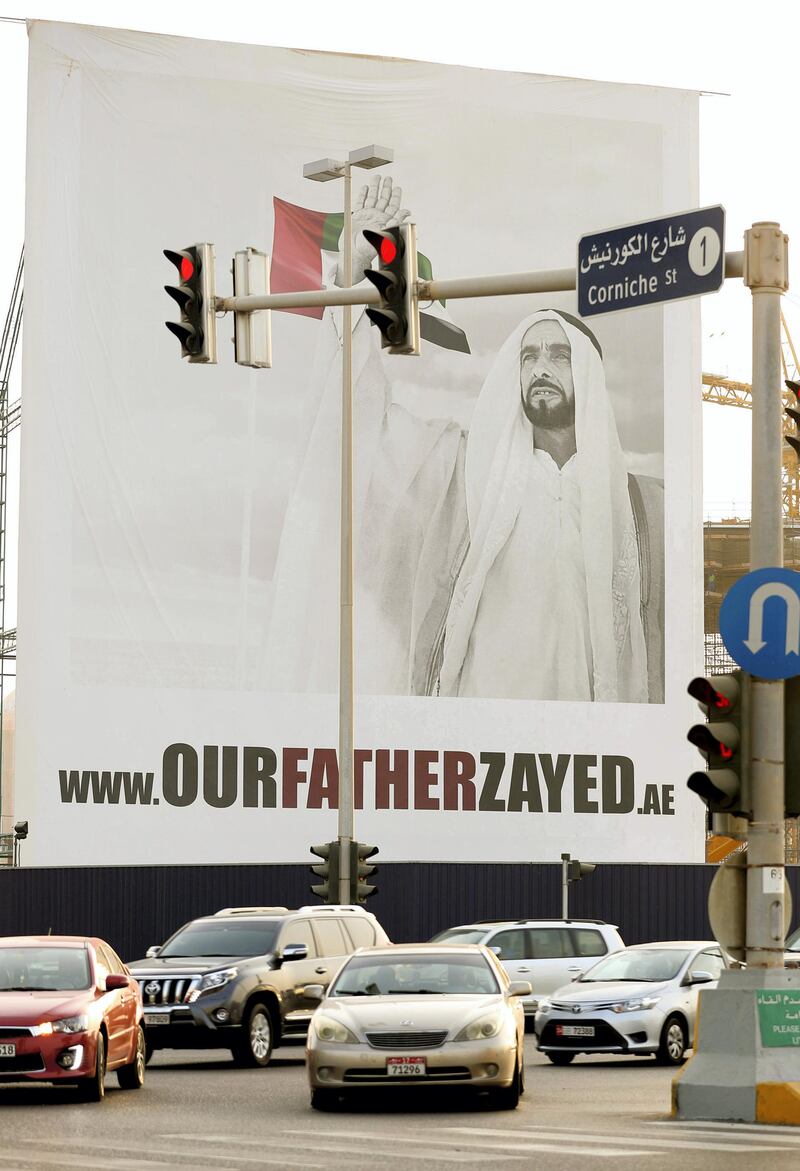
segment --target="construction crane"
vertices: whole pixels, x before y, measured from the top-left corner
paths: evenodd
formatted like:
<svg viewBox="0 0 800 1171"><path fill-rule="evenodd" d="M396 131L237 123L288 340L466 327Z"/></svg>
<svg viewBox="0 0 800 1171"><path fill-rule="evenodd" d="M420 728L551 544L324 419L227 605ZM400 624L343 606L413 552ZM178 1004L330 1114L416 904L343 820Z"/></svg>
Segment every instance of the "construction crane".
<svg viewBox="0 0 800 1171"><path fill-rule="evenodd" d="M703 390L703 401L748 409L752 409L751 385L704 372L702 376ZM800 462L792 449L787 445L782 458L782 485L783 511L786 518L800 519ZM781 312L781 360L784 379L797 381L800 377L797 354L783 314ZM782 419L783 433L795 435L794 424L785 415ZM797 408L797 398L787 389L784 398L785 405Z"/></svg>

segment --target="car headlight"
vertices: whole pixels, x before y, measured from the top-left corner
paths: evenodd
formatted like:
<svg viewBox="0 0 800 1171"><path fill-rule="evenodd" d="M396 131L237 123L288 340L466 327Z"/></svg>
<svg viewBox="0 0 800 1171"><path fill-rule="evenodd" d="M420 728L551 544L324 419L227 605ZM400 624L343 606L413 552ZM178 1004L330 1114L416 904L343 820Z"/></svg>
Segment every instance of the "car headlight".
<svg viewBox="0 0 800 1171"><path fill-rule="evenodd" d="M611 1006L613 1012L620 1013L634 1011L649 1010L656 1006L660 1001L660 997L646 996L622 1002Z"/></svg>
<svg viewBox="0 0 800 1171"><path fill-rule="evenodd" d="M487 1039L494 1037L500 1032L504 1022L504 1015L498 1011L493 1012L480 1016L469 1024L455 1037L455 1041L473 1041Z"/></svg>
<svg viewBox="0 0 800 1171"><path fill-rule="evenodd" d="M203 976L198 985L192 992L189 997L189 1002L193 1001L200 995L206 992L220 988L238 976L238 968L233 967L228 969L212 972Z"/></svg>
<svg viewBox="0 0 800 1171"><path fill-rule="evenodd" d="M543 998L538 1000L537 1011L544 1013L549 1012L551 1006L551 1002L547 999Z"/></svg>
<svg viewBox="0 0 800 1171"><path fill-rule="evenodd" d="M80 1015L60 1019L49 1023L53 1033L75 1034L88 1031L89 1025L89 1019L87 1014ZM48 1026L42 1026L43 1029Z"/></svg>
<svg viewBox="0 0 800 1171"><path fill-rule="evenodd" d="M319 1040L331 1043L358 1043L357 1039L350 1030L338 1021L317 1011L312 1019L314 1029Z"/></svg>

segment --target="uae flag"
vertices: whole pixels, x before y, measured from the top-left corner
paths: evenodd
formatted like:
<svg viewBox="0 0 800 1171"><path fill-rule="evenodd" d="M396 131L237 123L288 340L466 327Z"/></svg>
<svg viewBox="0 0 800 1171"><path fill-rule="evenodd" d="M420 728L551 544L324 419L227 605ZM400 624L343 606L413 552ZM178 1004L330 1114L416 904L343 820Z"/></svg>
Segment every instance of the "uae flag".
<svg viewBox="0 0 800 1171"><path fill-rule="evenodd" d="M273 196L274 212L274 231L270 277L271 293L285 293L322 288L322 251L337 252L343 224L343 213L327 213L306 209ZM443 302L435 302L420 309L420 331L422 339L448 349L471 353L465 333L451 321ZM418 271L421 279L432 279L432 269L427 257L418 252ZM323 306L284 310L320 319L323 315Z"/></svg>

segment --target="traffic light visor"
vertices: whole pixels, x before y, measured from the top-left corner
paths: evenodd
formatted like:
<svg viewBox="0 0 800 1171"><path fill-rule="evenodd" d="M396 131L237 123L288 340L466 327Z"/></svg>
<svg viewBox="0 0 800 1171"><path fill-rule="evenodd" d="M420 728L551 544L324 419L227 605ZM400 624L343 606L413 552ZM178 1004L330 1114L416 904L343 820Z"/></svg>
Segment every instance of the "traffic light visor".
<svg viewBox="0 0 800 1171"><path fill-rule="evenodd" d="M697 677L690 682L688 689L688 693L707 709L709 716L725 714L731 711L738 696L738 686L731 676L726 681L727 686L724 691L715 687L709 679L702 677ZM725 694L726 690L731 694Z"/></svg>

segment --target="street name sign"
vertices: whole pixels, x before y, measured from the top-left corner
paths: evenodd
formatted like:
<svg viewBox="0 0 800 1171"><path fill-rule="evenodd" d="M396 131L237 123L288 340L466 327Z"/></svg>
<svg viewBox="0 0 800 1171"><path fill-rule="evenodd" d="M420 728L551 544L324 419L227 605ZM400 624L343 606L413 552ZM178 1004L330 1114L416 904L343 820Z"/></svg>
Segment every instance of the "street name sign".
<svg viewBox="0 0 800 1171"><path fill-rule="evenodd" d="M737 581L727 593L720 608L719 629L724 644L734 661L749 674L766 679L786 679L800 675L800 572L777 567L752 571Z"/></svg>
<svg viewBox="0 0 800 1171"><path fill-rule="evenodd" d="M717 205L655 220L632 224L581 237L578 246L577 283L579 314L584 317L673 300L683 299L717 291L724 280L724 207Z"/></svg>

